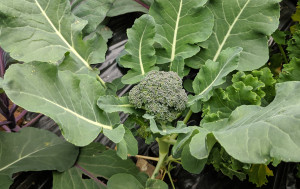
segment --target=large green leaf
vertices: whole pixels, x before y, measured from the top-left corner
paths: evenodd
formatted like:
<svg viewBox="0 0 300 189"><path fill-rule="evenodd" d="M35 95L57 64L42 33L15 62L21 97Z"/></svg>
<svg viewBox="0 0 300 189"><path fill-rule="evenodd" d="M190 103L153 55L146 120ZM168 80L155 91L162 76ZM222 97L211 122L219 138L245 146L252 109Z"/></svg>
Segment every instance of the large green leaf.
<svg viewBox="0 0 300 189"><path fill-rule="evenodd" d="M106 179L108 179L114 175L118 173L125 173L133 175L142 183L146 182L145 179L144 174L141 174L138 169L132 161L133 160L127 159L128 160L123 160L119 157L115 151L111 150L106 150L104 146L98 143L91 143L90 145L83 148L81 150L79 158L77 162L77 164L89 172L96 177L102 177Z"/></svg>
<svg viewBox="0 0 300 189"><path fill-rule="evenodd" d="M104 189L107 187L105 187L99 183L91 179L83 179L82 177L84 173L82 170L75 166L66 171L61 173L57 172L53 172L53 189Z"/></svg>
<svg viewBox="0 0 300 189"><path fill-rule="evenodd" d="M101 177L105 179L109 179L114 175L120 173L125 173L129 174L139 181L139 183L145 183L147 179L145 174L140 173L138 169L135 165L131 160L123 160L117 155L115 151L111 150L107 150L105 146L104 146L99 143L92 143L85 147L81 148L80 155L77 162L75 166L64 172L63 173L53 172L53 185L54 189L77 188L79 189L84 188L88 189L93 188L99 188L103 189L105 188L101 182L98 178ZM84 176L83 175L90 177L90 179L81 178Z"/></svg>
<svg viewBox="0 0 300 189"><path fill-rule="evenodd" d="M32 128L24 128L18 133L10 133L0 132L0 176L1 180L6 178L5 175L10 176L14 173L22 171L29 171L52 170L64 171L72 166L77 158L78 152L78 148L71 144L61 139L57 136L49 131Z"/></svg>
<svg viewBox="0 0 300 189"><path fill-rule="evenodd" d="M107 114L97 107L97 99L106 93L102 86L98 83L96 79L87 75L76 75L69 71L58 71L56 66L50 64L36 62L38 63L33 63L13 65L6 72L4 80L4 90L10 99L17 104L30 111L42 113L52 118L60 127L65 138L72 143L79 146L87 145L95 139L103 128L108 129L112 129L112 126L119 122L118 114Z"/></svg>
<svg viewBox="0 0 300 189"><path fill-rule="evenodd" d="M134 0L115 0L111 8L107 14L107 16L112 17L128 13L133 12L140 12L147 13L148 11L149 10Z"/></svg>
<svg viewBox="0 0 300 189"><path fill-rule="evenodd" d="M70 52L70 55L77 64L81 65L82 69L91 70L89 65L105 61L106 44L105 41L102 37L95 33L86 40L83 40L81 32L88 22L75 16L71 12L70 2L67 0L16 0L2 0L0 3L0 45L15 59L26 62L37 61L56 63L63 58L66 52Z"/></svg>
<svg viewBox="0 0 300 189"><path fill-rule="evenodd" d="M71 6L72 13L81 18L88 21L88 23L85 28L84 31L88 33L90 33L96 30L97 26L105 19L106 15L110 9L113 4L114 0L100 0L102 1L96 0L87 0L89 1L81 0L73 0Z"/></svg>
<svg viewBox="0 0 300 189"><path fill-rule="evenodd" d="M299 138L300 132L299 128L300 124L299 114L300 108L300 103L298 95L300 92L300 82L292 81L294 82L285 82L276 85L277 89L277 94L273 102L266 107L254 106L241 106L234 111L228 119L205 125L208 129L210 125L215 128L219 127L219 130L212 132L217 140L225 149L229 154L239 161L247 163L265 164L272 160L291 162L300 162L300 142Z"/></svg>
<svg viewBox="0 0 300 189"><path fill-rule="evenodd" d="M279 7L278 3L282 0L263 0L265 1L257 0L210 0L207 6L213 13L215 18L215 23L213 31L213 36L212 34L206 43L208 48L201 50L199 54L194 58L195 60L193 68L199 68L209 59L216 61L223 50L229 47L233 47L238 46L243 48L243 52L241 54L238 70L246 71L256 69L260 67L266 63L269 57L267 41L267 36L272 34L277 29L279 22Z"/></svg>
<svg viewBox="0 0 300 189"><path fill-rule="evenodd" d="M159 55L164 57L166 62L173 62L176 56L180 56L184 59L192 56L199 52L200 48L195 44L206 40L211 35L213 26L213 21L214 19L212 13L206 8L202 6L208 1L206 0L172 0L168 1L164 0L156 0L151 6L149 13L154 19L157 25L156 41L165 49L164 53ZM164 61L159 63L165 63ZM174 66L170 66L171 69Z"/></svg>
<svg viewBox="0 0 300 189"><path fill-rule="evenodd" d="M193 88L195 93L195 97L189 98L188 105L189 106L193 105L195 103L199 100L207 101L211 96L212 94L212 90L213 88L222 84L225 82L225 76L228 76L227 75L238 67L239 60L239 56L242 50L241 48L237 47L233 48L228 48L221 53L216 62L209 60L204 65L199 72L193 82Z"/></svg>
<svg viewBox="0 0 300 189"><path fill-rule="evenodd" d="M132 28L127 31L128 37L128 41L124 49L129 53L120 58L120 62L123 66L130 69L126 75L122 77L122 82L126 84L133 84L138 82L142 80L149 71L154 70L158 70L158 68L154 66L156 62L155 50L153 46L154 42L155 30L156 32L154 19L148 15L144 15L136 20Z"/></svg>

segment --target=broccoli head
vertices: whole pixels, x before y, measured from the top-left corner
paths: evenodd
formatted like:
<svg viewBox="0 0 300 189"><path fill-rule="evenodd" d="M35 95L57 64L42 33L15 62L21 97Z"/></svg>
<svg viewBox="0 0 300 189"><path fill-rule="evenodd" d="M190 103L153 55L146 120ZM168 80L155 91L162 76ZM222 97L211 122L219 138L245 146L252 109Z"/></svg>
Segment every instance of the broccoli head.
<svg viewBox="0 0 300 189"><path fill-rule="evenodd" d="M182 86L182 81L176 72L152 71L147 74L147 75L140 83L132 88L129 93L129 102L137 108L141 108L145 109L147 113L155 117L156 120L161 121L168 121L170 122L176 119L177 115L185 109L188 98Z"/></svg>

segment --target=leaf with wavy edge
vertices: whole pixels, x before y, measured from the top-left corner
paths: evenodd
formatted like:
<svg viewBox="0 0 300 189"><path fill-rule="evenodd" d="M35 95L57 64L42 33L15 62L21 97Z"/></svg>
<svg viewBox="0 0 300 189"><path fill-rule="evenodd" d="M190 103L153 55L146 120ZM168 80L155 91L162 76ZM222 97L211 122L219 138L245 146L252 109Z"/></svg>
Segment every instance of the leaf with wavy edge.
<svg viewBox="0 0 300 189"><path fill-rule="evenodd" d="M113 125L119 123L119 119L118 114L107 114L97 107L97 100L101 95L105 95L105 90L96 79L87 75L77 75L69 71L58 71L56 66L50 64L37 62L37 63L20 64L12 65L6 72L4 80L4 90L10 99L17 104L30 111L42 113L52 118L60 127L65 138L72 143L79 146L83 146L88 144L96 138L103 128L108 129L112 129Z"/></svg>
<svg viewBox="0 0 300 189"><path fill-rule="evenodd" d="M195 63L192 65L198 65L198 69L209 59L216 61L223 50L229 47L239 46L243 48L243 52L241 54L240 63L238 69L239 70L247 71L259 68L267 62L269 55L267 41L267 36L271 35L277 28L279 23L279 2L282 0L263 0L265 1L257 0L210 0L207 6L213 13L215 18L215 23L213 33L207 41L208 48L201 50L195 57ZM198 62L200 58L203 61Z"/></svg>
<svg viewBox="0 0 300 189"><path fill-rule="evenodd" d="M78 148L71 144L65 141L49 131L35 128L29 128L23 128L20 132L16 133L10 133L0 132L0 175L6 175L11 177L13 173L24 171L56 170L63 171L69 168L73 165L77 158L79 152ZM5 178L1 176L0 177Z"/></svg>
<svg viewBox="0 0 300 189"><path fill-rule="evenodd" d="M11 53L9 54L17 60L27 62L38 61L56 63L63 58L66 52L70 52L70 55L74 60L78 64L85 69L92 70L89 65L105 61L106 44L104 39L96 33L87 40L83 40L81 32L88 22L78 18L71 13L70 1L66 0L1 0L0 5L0 43L4 50Z"/></svg>
<svg viewBox="0 0 300 189"><path fill-rule="evenodd" d="M299 129L300 123L299 115L300 107L299 95L300 91L300 82L294 81L281 83L276 85L276 98L266 107L254 106L241 106L234 110L229 118L215 122L204 124L204 127L208 129L213 128L212 132L216 139L225 149L229 155L238 160L245 163L266 164L272 160L290 162L300 162L300 139L299 141L300 131Z"/></svg>
<svg viewBox="0 0 300 189"><path fill-rule="evenodd" d="M142 80L149 71L154 70L158 70L158 68L154 66L156 62L155 50L153 46L154 42L155 30L156 32L154 19L148 15L144 15L137 19L132 28L127 30L128 37L128 41L124 49L129 53L120 58L120 64L127 68L131 68L130 69L127 74L122 77L122 82L125 84L134 84Z"/></svg>
<svg viewBox="0 0 300 189"><path fill-rule="evenodd" d="M202 6L208 1L206 0L172 0L168 1L164 0L156 0L151 6L149 13L154 19L156 23L157 31L155 39L166 51L164 57L168 59L172 64L176 56L180 56L184 59L192 56L199 52L200 48L195 44L206 40L211 35L213 26L213 21L214 19L212 13L206 8Z"/></svg>
<svg viewBox="0 0 300 189"><path fill-rule="evenodd" d="M284 64L283 67L282 71L279 76L278 80L279 82L294 81L300 81L300 59L293 57L289 63L288 64Z"/></svg>
<svg viewBox="0 0 300 189"><path fill-rule="evenodd" d="M240 71L233 75L232 80L232 84L225 89L218 88L213 91L213 96L206 102L204 102L203 109L201 124L206 122L210 122L229 117L233 110L242 105L261 105L262 98L265 98L266 94L275 96L274 83L277 81L273 79L273 76L271 72L268 68L264 68L260 70L255 70L248 74L243 73L245 72ZM269 89L274 89L274 93L272 90Z"/></svg>
<svg viewBox="0 0 300 189"><path fill-rule="evenodd" d="M193 82L193 87L195 94L195 96L191 97L189 97L188 106L191 106L199 100L206 101L211 97L213 88L220 85L224 83L225 81L224 77L234 70L238 67L239 57L240 54L243 48L237 47L233 48L228 48L222 52L217 61L218 62L216 62L209 60L204 65L199 72Z"/></svg>

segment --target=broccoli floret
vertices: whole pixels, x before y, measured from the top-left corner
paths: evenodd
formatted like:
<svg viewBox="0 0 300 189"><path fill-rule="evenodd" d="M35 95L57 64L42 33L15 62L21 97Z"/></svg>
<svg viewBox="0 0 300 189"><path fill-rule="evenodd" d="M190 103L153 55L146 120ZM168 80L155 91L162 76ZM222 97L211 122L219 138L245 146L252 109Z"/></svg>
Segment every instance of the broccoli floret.
<svg viewBox="0 0 300 189"><path fill-rule="evenodd" d="M147 113L155 117L156 120L161 121L166 121L170 122L176 119L177 115L181 112L186 108L186 103L188 99L186 94L182 86L182 81L176 72L152 71L147 74L147 75L139 84L133 87L129 93L129 102L137 108L141 108L145 109Z"/></svg>

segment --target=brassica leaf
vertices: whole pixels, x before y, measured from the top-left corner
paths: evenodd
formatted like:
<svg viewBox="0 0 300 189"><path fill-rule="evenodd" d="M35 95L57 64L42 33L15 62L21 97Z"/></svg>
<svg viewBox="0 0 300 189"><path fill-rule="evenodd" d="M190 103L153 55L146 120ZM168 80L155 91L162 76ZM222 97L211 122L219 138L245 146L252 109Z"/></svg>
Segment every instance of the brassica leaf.
<svg viewBox="0 0 300 189"><path fill-rule="evenodd" d="M267 36L271 35L277 28L279 23L279 3L282 0L268 0L264 1L256 0L210 0L207 6L213 13L215 18L215 23L213 33L205 43L208 48L203 49L196 56L189 60L187 64L194 68L199 68L209 59L216 61L224 49L237 46L243 48L243 52L241 52L240 63L237 70L248 71L259 68L267 62L269 56L267 41Z"/></svg>
<svg viewBox="0 0 300 189"><path fill-rule="evenodd" d="M94 77L82 74L81 75L77 75L69 71L59 71L55 65L37 62L36 63L18 64L12 65L7 71L4 78L4 85L3 87L8 97L14 102L30 111L43 113L51 118L59 125L66 140L76 145L81 146L87 145L96 138L103 128L108 129L112 129L114 125L118 124L120 121L118 113L109 114L101 110L97 105L97 100L100 96L105 95L105 90Z"/></svg>
<svg viewBox="0 0 300 189"><path fill-rule="evenodd" d="M129 53L120 58L120 64L127 68L131 68L130 69L127 74L122 77L122 82L125 84L134 84L142 80L149 71L154 70L158 70L158 68L154 66L156 62L155 50L153 46L155 33L156 32L154 19L148 15L144 15L136 20L135 23L131 29L127 30L128 37L128 41L125 46L125 50Z"/></svg>
<svg viewBox="0 0 300 189"><path fill-rule="evenodd" d="M194 55L199 52L200 48L194 44L205 41L211 35L214 22L213 23L214 18L210 10L203 6L208 0L194 0L188 1L180 0L172 1L160 0L156 0L152 5L148 13L154 18L156 24L157 30L155 38L165 51L161 51L163 52L158 55L164 57L164 61L159 63L164 63L171 62L170 68L173 68L172 64L176 56L180 56L185 59Z"/></svg>

